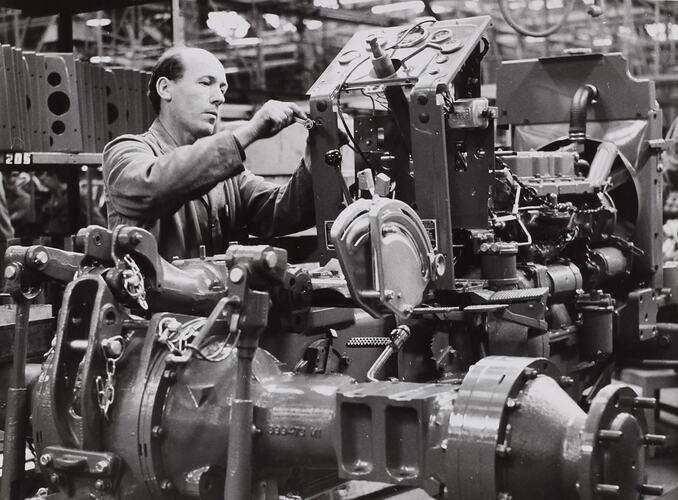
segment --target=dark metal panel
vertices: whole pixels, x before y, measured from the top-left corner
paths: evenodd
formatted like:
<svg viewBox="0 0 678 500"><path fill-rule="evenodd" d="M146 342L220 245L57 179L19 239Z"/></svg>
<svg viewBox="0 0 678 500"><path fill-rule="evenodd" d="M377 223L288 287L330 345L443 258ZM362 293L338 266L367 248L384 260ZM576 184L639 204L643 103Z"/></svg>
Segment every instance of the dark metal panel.
<svg viewBox="0 0 678 500"><path fill-rule="evenodd" d="M499 109L498 125L568 122L573 94L578 88L587 83L597 86L599 92L598 102L589 111L588 119L594 121L635 119L646 116L655 103L654 82L647 80L634 80L628 72L627 62L621 54L589 54L585 55L503 62L497 73L497 105Z"/></svg>
<svg viewBox="0 0 678 500"><path fill-rule="evenodd" d="M491 124L487 129L474 129L465 136L466 156L466 170L458 170L451 159L448 168L451 182L452 212L452 224L453 228L478 229L488 229L488 208L489 189L491 174L490 169L494 162L494 128Z"/></svg>

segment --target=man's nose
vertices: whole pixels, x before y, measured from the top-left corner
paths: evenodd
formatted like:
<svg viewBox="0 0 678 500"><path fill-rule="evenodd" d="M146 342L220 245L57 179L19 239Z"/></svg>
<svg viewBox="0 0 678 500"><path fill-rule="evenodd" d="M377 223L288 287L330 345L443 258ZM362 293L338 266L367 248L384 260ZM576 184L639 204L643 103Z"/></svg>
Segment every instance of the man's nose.
<svg viewBox="0 0 678 500"><path fill-rule="evenodd" d="M225 102L225 98L220 89L216 89L218 90L212 92L211 97L211 103L216 105L220 105L224 103Z"/></svg>

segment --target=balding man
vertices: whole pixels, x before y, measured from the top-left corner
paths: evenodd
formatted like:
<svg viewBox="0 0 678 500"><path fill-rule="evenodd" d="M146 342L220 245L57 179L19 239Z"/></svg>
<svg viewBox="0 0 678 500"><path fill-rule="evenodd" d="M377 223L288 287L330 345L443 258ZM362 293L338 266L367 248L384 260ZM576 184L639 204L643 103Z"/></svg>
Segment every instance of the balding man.
<svg viewBox="0 0 678 500"><path fill-rule="evenodd" d="M103 156L103 172L107 198L109 227L125 224L146 228L156 237L161 255L167 259L197 257L200 245L205 245L209 254L224 252L227 243L249 233L264 237L286 234L310 227L314 224L314 205L309 165L303 159L289 182L282 186L268 182L244 169L245 148L256 140L272 136L294 122L295 117L306 118L306 114L295 104L276 101L267 101L249 121L234 131L214 132L227 85L223 66L213 54L198 48L180 48L167 51L154 67L149 85L149 97L158 116L148 131L139 135L124 135L107 144Z"/></svg>

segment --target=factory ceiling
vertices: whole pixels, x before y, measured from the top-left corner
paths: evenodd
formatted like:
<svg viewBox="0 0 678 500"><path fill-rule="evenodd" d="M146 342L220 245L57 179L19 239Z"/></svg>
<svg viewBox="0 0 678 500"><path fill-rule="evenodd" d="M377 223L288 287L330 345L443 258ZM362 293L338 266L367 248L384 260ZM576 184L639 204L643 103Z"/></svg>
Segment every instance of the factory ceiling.
<svg viewBox="0 0 678 500"><path fill-rule="evenodd" d="M493 83L496 64L502 60L557 55L566 50L590 49L601 52L622 52L629 59L632 73L639 76L653 76L660 80L676 80L673 75L678 73L678 25L674 21L678 2L646 2L642 0L386 0L176 0L144 4L141 0L72 0L66 3L47 0L0 0L0 40L32 50L56 50L58 36L57 15L72 17L73 47L83 58L104 64L148 68L166 48L177 42L206 47L219 55L229 73L233 92L247 89L250 97L255 94L300 97L356 30L404 24L424 15L444 19L490 14L494 20L490 38L492 49L486 58L485 80ZM515 23L526 33L561 27L548 37L525 36L516 32ZM509 14L508 22L500 7Z"/></svg>

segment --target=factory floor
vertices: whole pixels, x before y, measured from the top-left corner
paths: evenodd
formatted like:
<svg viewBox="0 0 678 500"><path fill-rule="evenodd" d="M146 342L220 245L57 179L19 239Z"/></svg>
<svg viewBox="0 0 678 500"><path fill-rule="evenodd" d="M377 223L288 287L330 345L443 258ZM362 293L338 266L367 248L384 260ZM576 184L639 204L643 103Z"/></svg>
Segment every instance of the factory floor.
<svg viewBox="0 0 678 500"><path fill-rule="evenodd" d="M670 412L662 411L653 432L667 436L667 446L655 448L656 455L648 458L647 465L648 477L647 484L663 485L664 489L663 495L659 497L646 496L647 499L678 500L678 415L674 411ZM423 490L399 487L383 484L359 481L352 481L339 490L333 492L326 496L316 498L319 500L428 500L432 499ZM662 401L672 407L678 408L678 388L662 390ZM641 393L637 388L636 392Z"/></svg>
<svg viewBox="0 0 678 500"><path fill-rule="evenodd" d="M345 489L334 492L327 500L432 500L423 490L418 489L412 490L383 484L355 481L346 485ZM670 452L661 454L649 461L648 470L648 483L664 485L664 494L660 497L644 497L665 500L678 500L678 449Z"/></svg>
<svg viewBox="0 0 678 500"><path fill-rule="evenodd" d="M383 484L358 481L349 482L343 489L333 492L326 500L428 500L432 499L421 489L409 489ZM655 457L648 459L648 484L664 485L664 494L660 497L643 497L648 499L652 498L664 500L678 500L678 448L671 447L658 451Z"/></svg>

